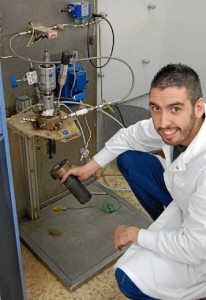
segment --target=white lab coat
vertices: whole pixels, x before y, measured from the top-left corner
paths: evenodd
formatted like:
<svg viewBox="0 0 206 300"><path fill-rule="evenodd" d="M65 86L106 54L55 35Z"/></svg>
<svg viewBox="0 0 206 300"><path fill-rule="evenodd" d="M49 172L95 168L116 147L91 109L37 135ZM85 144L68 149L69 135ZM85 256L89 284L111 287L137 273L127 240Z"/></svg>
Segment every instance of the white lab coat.
<svg viewBox="0 0 206 300"><path fill-rule="evenodd" d="M115 266L121 268L143 292L155 298L167 300L194 300L206 296L206 122L205 120L198 134L184 152L173 162L171 161L172 157L173 147L163 143L161 137L156 133L151 119L139 122L126 129L122 129L113 137L107 142L105 146L94 158L99 165L103 166L114 159L121 153L127 150L151 151L162 148L165 154L165 168L164 177L167 188L174 199L158 219L146 230L141 228L139 235L138 243L132 244L122 257L118 261Z"/></svg>

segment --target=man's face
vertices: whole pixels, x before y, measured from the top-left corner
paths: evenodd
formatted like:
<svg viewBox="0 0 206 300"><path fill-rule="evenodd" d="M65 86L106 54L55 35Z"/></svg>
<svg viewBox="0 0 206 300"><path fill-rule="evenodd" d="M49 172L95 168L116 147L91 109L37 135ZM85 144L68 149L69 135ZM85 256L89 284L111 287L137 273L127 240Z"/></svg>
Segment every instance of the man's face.
<svg viewBox="0 0 206 300"><path fill-rule="evenodd" d="M175 87L168 87L163 90L156 88L152 88L150 95L150 104L149 102L152 117L155 129L162 138L165 143L169 145L179 145L188 146L198 132L203 122L202 117L204 110L204 101L201 97L193 107L188 95L186 88L182 87L181 88Z"/></svg>

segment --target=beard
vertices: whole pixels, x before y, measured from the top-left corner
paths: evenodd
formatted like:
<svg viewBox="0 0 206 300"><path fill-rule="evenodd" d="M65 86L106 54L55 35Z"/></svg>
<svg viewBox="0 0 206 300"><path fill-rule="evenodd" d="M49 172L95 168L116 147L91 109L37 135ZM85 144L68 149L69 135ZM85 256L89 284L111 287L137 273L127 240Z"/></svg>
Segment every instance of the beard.
<svg viewBox="0 0 206 300"><path fill-rule="evenodd" d="M194 127L196 122L195 112L193 111L190 116L188 123L183 128L171 126L169 126L165 128L157 128L157 131L158 133L161 137L165 144L173 146L178 145L184 145L184 141L190 141L190 136L192 139ZM162 130L176 130L174 137L168 138L170 137L166 138L164 136L164 134L162 134ZM177 135L178 135L176 139L175 136Z"/></svg>

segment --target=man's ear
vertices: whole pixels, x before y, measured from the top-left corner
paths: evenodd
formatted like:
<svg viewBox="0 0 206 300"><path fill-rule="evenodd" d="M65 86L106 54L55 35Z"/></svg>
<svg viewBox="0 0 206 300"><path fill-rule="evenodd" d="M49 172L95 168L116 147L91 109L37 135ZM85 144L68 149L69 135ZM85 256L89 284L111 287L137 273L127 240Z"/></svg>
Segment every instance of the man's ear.
<svg viewBox="0 0 206 300"><path fill-rule="evenodd" d="M196 103L195 106L195 110L196 116L197 118L201 118L205 112L205 107L204 105L205 103L203 98L199 98Z"/></svg>

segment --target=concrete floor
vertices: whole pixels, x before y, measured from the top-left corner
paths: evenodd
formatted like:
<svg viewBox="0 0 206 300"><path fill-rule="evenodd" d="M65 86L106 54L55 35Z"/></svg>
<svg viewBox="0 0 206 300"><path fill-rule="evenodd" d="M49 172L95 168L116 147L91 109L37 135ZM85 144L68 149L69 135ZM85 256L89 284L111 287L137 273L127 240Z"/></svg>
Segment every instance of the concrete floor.
<svg viewBox="0 0 206 300"><path fill-rule="evenodd" d="M22 244L22 254L24 274L27 298L27 300L71 300L69 299L78 300L125 300L126 298L122 295L117 286L114 276L113 265L91 279L86 283L73 292L68 291L68 288L64 286L64 284L43 264ZM99 181L108 186L114 188L129 188L127 184L118 171L115 162L114 162L98 173ZM116 193L125 199L126 199L132 204L144 212L140 205L137 201L132 192L128 191L120 191Z"/></svg>

